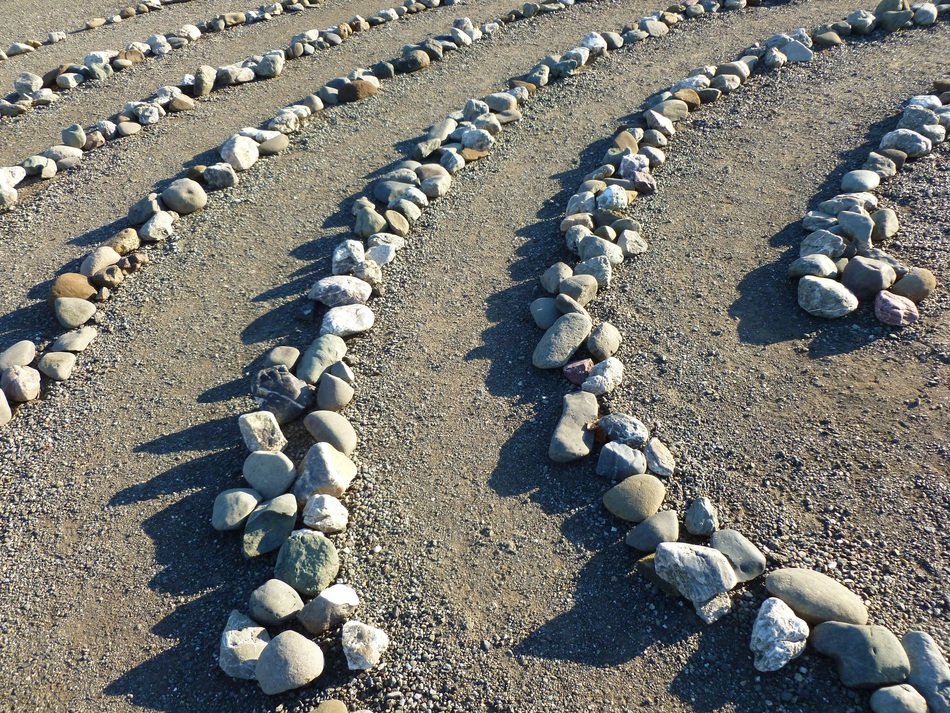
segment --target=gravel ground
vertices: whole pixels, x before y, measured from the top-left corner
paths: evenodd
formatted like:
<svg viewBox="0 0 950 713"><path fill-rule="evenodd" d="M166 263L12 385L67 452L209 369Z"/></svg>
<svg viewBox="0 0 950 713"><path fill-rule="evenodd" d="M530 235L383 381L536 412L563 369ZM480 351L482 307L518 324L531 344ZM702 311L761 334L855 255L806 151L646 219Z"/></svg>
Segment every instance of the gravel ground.
<svg viewBox="0 0 950 713"><path fill-rule="evenodd" d="M256 358L272 343L307 344L315 331L299 296L316 275L325 275L344 205L428 123L591 29L617 27L646 8L608 4L578 7L580 14L519 26L500 40L388 85L380 98L341 109L301 133L289 153L245 175L240 186L190 220L181 241L118 293L105 314L103 333L81 360L75 377L0 432L0 678L9 710L304 710L329 695L372 709L510 711L861 711L866 698L841 688L828 661L809 652L783 673L758 674L746 646L761 585L755 583L738 614L706 628L683 603L668 599L632 574L633 556L598 501L608 484L594 476L592 462L552 467L544 456L565 387L559 376L532 370L529 357L539 335L526 311L543 268L565 255L555 225L577 180L596 165L617 122L650 94L697 65L722 60L771 33L843 16L854 4L828 0L718 17L611 59L541 94L488 158L457 180L449 196L429 210L389 273L375 331L352 344L360 384L350 416L362 440L342 575L364 595L363 619L384 626L395 641L383 669L351 678L331 643L323 686L266 700L253 684L230 681L215 668L216 641L228 611L269 575L271 562L244 562L235 538L206 526L214 494L237 480L243 455L233 414L252 405L246 394ZM621 328L629 380L607 403L645 419L672 446L681 460L666 505L680 509L697 493L713 498L724 520L768 550L772 564L793 563L830 571L868 599L874 620L898 631L921 625L948 649L946 431L947 298L925 302L922 323L894 337L866 314L828 324L799 312L785 272L805 209L833 193L836 180L895 122L898 102L927 88L950 50L950 29L942 27L821 54L812 66L790 69L696 115L675 141L656 196L634 205L652 250L623 268L595 311ZM947 253L949 180L946 146L886 186L904 224L896 254L950 281ZM67 217L35 203L4 227L0 264L26 264L19 254L38 231L69 233ZM47 334L49 317L20 291L0 321L2 340ZM62 238L37 245L29 285L62 259ZM141 171L154 156L131 153L124 160ZM99 205L100 217L124 211Z"/></svg>

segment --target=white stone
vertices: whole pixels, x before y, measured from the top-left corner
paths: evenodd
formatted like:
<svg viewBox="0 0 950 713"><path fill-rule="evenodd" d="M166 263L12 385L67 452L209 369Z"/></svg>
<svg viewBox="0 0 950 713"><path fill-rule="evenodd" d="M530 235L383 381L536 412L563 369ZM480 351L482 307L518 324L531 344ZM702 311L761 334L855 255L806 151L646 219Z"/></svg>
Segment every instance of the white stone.
<svg viewBox="0 0 950 713"><path fill-rule="evenodd" d="M370 308L364 305L346 305L331 308L324 316L320 331L320 335L333 334L343 338L361 333L371 329L375 321L374 313Z"/></svg>
<svg viewBox="0 0 950 713"><path fill-rule="evenodd" d="M754 623L750 644L750 648L754 654L754 665L757 670L767 672L779 670L804 651L809 633L808 624L797 616L785 602L775 597L770 597L764 601L759 610Z"/></svg>
<svg viewBox="0 0 950 713"><path fill-rule="evenodd" d="M287 444L287 440L282 433L274 414L268 411L261 411L239 416L239 428L243 439L249 451L281 451Z"/></svg>
<svg viewBox="0 0 950 713"><path fill-rule="evenodd" d="M726 556L713 548L683 543L661 543L656 550L655 564L657 575L672 585L686 598L696 604L704 604L720 593L730 591L738 582L734 571Z"/></svg>
<svg viewBox="0 0 950 713"><path fill-rule="evenodd" d="M302 611L298 614L298 618L307 630L314 634L320 634L342 624L354 614L360 603L357 593L352 587L344 584L335 584L328 587L306 605Z"/></svg>
<svg viewBox="0 0 950 713"><path fill-rule="evenodd" d="M352 671L370 669L377 665L390 644L389 636L382 630L357 621L350 621L343 625L342 634L342 644L348 667Z"/></svg>
<svg viewBox="0 0 950 713"><path fill-rule="evenodd" d="M257 142L250 138L236 134L231 137L220 147L219 151L224 161L228 163L237 171L245 171L252 167L259 157L259 151Z"/></svg>
<svg viewBox="0 0 950 713"><path fill-rule="evenodd" d="M327 534L333 534L342 532L346 529L348 522L348 510L337 498L330 495L316 494L309 498L303 512L303 521L306 526Z"/></svg>
<svg viewBox="0 0 950 713"><path fill-rule="evenodd" d="M219 666L228 675L234 678L254 680L257 660L271 638L266 630L251 619L234 609L230 614L225 628L221 635L219 649Z"/></svg>
<svg viewBox="0 0 950 713"><path fill-rule="evenodd" d="M581 390L598 395L603 395L611 392L621 384L624 372L623 362L614 357L609 358L595 365L586 379L581 386Z"/></svg>

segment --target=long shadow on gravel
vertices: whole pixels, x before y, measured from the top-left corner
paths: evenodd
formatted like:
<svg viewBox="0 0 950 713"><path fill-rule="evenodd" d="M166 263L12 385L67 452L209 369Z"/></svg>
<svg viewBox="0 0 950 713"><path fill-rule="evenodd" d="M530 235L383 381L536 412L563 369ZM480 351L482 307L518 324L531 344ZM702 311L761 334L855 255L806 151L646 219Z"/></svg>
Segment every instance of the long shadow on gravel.
<svg viewBox="0 0 950 713"><path fill-rule="evenodd" d="M738 285L739 297L730 308L729 315L738 320L738 334L743 342L760 345L810 338L808 352L811 357L818 358L851 352L887 336L892 331L874 318L873 305L863 304L858 311L843 319L827 320L810 316L797 305L796 283L787 277L788 266L798 257L798 245L808 232L797 221L787 225L768 240L771 246L786 249L778 260L754 269ZM897 127L898 114L869 126L861 146L839 153L837 166L825 179L808 204L808 210L816 210L819 203L840 193L841 179L846 172L861 167L871 151L877 148L883 135ZM904 170L912 172L912 164L908 163Z"/></svg>

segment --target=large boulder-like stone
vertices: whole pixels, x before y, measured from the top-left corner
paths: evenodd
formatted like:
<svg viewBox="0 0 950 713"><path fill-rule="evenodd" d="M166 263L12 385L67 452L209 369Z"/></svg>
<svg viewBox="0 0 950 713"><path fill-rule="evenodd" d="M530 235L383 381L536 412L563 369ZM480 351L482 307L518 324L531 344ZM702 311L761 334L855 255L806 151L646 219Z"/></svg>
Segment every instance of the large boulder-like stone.
<svg viewBox="0 0 950 713"><path fill-rule="evenodd" d="M563 398L563 411L551 439L548 453L551 460L561 463L569 462L588 455L594 443L594 430L590 427L598 418L598 403L595 395L585 392L567 393Z"/></svg>
<svg viewBox="0 0 950 713"><path fill-rule="evenodd" d="M313 530L298 530L293 532L280 548L275 566L275 576L288 584L300 593L311 597L317 595L331 584L338 574L340 564L335 545L321 533Z"/></svg>
<svg viewBox="0 0 950 713"><path fill-rule="evenodd" d="M770 594L783 600L799 616L811 624L817 624L828 621L835 621L862 625L867 623L868 611L861 599L843 585L828 576L812 570L797 568L785 568L770 573L766 578L765 585Z"/></svg>
<svg viewBox="0 0 950 713"><path fill-rule="evenodd" d="M811 635L811 642L817 651L834 659L842 682L846 686L853 688L875 688L904 682L910 671L910 662L897 637L885 627L873 625L868 626L829 621L817 625Z"/></svg>
<svg viewBox="0 0 950 713"><path fill-rule="evenodd" d="M270 641L261 653L256 665L255 674L262 691L268 695L274 695L308 685L322 674L324 667L324 656L319 646L302 635L289 629L279 634Z"/></svg>

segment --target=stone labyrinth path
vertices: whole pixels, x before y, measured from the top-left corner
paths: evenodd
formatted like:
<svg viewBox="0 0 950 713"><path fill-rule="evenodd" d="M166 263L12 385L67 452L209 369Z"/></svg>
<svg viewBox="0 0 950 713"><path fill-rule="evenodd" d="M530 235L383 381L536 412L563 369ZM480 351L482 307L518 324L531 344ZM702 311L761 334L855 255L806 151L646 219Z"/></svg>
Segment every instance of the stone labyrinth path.
<svg viewBox="0 0 950 713"><path fill-rule="evenodd" d="M947 412L949 203L950 4L690 1L659 10L636 0L534 3L283 4L239 9L212 2L82 9L93 21L35 0L4 19L17 44L0 63L0 82L16 89L0 106L0 258L6 285L0 296L0 664L3 710L582 711L950 711ZM27 41L71 24L88 30Z"/></svg>

